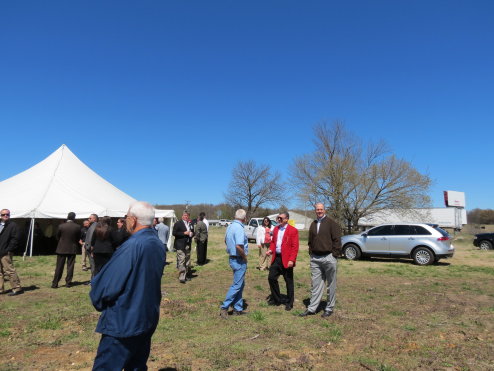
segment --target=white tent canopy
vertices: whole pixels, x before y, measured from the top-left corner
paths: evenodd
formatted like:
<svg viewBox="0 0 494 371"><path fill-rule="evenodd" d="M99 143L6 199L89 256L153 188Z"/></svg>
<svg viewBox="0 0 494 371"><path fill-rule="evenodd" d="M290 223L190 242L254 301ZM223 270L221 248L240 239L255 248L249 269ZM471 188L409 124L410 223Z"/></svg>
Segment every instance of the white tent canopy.
<svg viewBox="0 0 494 371"><path fill-rule="evenodd" d="M92 213L102 216L121 217L127 213L130 204L136 200L120 190L94 172L74 155L66 145L63 145L42 161L30 168L10 178L0 182L0 208L10 209L12 218L50 218L65 219L69 211L75 212L77 218L87 218ZM175 215L173 210L156 210L156 216L174 219Z"/></svg>
<svg viewBox="0 0 494 371"><path fill-rule="evenodd" d="M68 212L72 211L76 213L77 218L87 218L92 212L100 216L121 217L127 213L129 205L136 200L120 190L94 172L74 155L66 145L63 145L45 159L34 166L0 183L0 207L10 209L13 218L66 218ZM175 216L173 210L156 210L157 216L173 218Z"/></svg>

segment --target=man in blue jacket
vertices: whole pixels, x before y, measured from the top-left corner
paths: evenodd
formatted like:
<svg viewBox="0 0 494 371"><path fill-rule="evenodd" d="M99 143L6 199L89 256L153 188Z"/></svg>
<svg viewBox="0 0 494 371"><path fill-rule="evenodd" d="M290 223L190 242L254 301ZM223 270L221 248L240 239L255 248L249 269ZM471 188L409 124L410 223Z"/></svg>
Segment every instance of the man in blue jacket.
<svg viewBox="0 0 494 371"><path fill-rule="evenodd" d="M158 324L161 295L161 282L164 266L164 251L163 246L152 227L153 220L155 215L153 206L145 202L136 202L131 205L128 212L126 222L127 229L131 236L114 254L111 259L94 278L91 283L90 297L95 308L102 312L96 330L102 335L95 360L93 370L147 370L146 362L149 356L151 344L151 338Z"/></svg>

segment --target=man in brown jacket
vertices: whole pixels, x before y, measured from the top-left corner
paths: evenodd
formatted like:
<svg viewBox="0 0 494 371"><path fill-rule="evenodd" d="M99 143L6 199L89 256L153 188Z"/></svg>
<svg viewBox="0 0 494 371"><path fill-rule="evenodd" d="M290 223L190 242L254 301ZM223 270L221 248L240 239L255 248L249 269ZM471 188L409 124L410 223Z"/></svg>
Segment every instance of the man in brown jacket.
<svg viewBox="0 0 494 371"><path fill-rule="evenodd" d="M62 277L65 263L66 260L67 262L66 287L71 287L76 256L81 234L81 227L74 222L75 218L75 212L70 212L67 217L67 222L60 225L57 232L58 245L56 250L57 258L56 268L51 288L58 288L58 283Z"/></svg>
<svg viewBox="0 0 494 371"><path fill-rule="evenodd" d="M309 229L309 237L308 241L309 249L312 286L310 303L306 311L299 316L303 317L315 314L322 298L325 284L327 281L327 303L322 317L325 318L332 315L335 303L336 280L337 266L337 257L341 256L341 229L338 224L327 216L324 205L318 202L315 206L315 210L317 218L311 225Z"/></svg>

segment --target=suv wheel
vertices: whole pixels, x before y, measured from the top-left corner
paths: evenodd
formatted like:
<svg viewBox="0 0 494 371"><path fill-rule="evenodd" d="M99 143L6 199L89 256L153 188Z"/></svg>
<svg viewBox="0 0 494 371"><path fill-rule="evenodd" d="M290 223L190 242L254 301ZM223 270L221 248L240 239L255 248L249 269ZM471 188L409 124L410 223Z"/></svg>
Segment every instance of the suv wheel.
<svg viewBox="0 0 494 371"><path fill-rule="evenodd" d="M345 246L344 251L344 255L346 259L351 260L356 260L360 258L361 256L361 251L359 247L357 245L353 244L349 244Z"/></svg>
<svg viewBox="0 0 494 371"><path fill-rule="evenodd" d="M412 255L414 262L418 265L419 265L423 266L432 264L435 260L435 257L433 253L429 248L424 247L420 247L416 249L415 249Z"/></svg>
<svg viewBox="0 0 494 371"><path fill-rule="evenodd" d="M482 240L484 241L481 241L479 246L481 250L492 250L493 248L493 246L491 242L486 240Z"/></svg>

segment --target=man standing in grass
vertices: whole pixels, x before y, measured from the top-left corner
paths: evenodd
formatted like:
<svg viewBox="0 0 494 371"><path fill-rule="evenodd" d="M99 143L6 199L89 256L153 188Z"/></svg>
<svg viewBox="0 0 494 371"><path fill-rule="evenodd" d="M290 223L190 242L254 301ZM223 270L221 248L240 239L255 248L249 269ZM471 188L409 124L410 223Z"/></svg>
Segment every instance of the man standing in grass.
<svg viewBox="0 0 494 371"><path fill-rule="evenodd" d="M128 232L132 235L116 251L110 260L93 279L90 297L95 308L102 313L95 330L102 335L95 360L93 370L147 370L146 362L149 356L152 336L158 324L161 295L161 282L164 266L164 252L163 245L152 228L153 221L155 214L154 209L148 202L135 202L130 207L127 214L126 225Z"/></svg>
<svg viewBox="0 0 494 371"><path fill-rule="evenodd" d="M338 224L327 216L325 208L322 203L315 204L315 211L317 219L311 223L309 230L309 236L308 240L310 259L310 263L312 286L310 303L306 311L299 316L304 317L315 314L322 298L325 284L327 281L327 303L322 317L325 318L332 315L335 304L336 281L337 265L337 257L341 256L341 229Z"/></svg>
<svg viewBox="0 0 494 371"><path fill-rule="evenodd" d="M0 225L0 294L5 293L4 288L4 274L8 277L12 290L7 296L14 296L24 293L20 281L13 264L12 256L14 251L17 249L18 239L18 231L16 223L10 220L10 210L6 209L2 209L0 213L1 214Z"/></svg>
<svg viewBox="0 0 494 371"><path fill-rule="evenodd" d="M67 288L71 286L72 282L77 250L81 235L81 227L75 221L76 214L73 212L69 212L68 214L66 223L61 224L58 228L56 237L59 241L56 249L57 259L55 272L51 287L52 288L58 288L58 283L62 277L65 263L67 261L66 286Z"/></svg>
<svg viewBox="0 0 494 371"><path fill-rule="evenodd" d="M246 217L246 212L242 209L238 209L235 214L235 220L228 226L225 237L226 250L229 255L229 263L233 273L233 282L220 309L220 317L227 320L229 307L232 306L234 315L239 315L244 314L243 308L244 302L242 296L243 290L245 283L245 277L247 266L248 240L244 230L244 224Z"/></svg>

